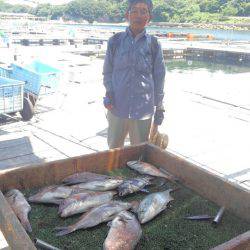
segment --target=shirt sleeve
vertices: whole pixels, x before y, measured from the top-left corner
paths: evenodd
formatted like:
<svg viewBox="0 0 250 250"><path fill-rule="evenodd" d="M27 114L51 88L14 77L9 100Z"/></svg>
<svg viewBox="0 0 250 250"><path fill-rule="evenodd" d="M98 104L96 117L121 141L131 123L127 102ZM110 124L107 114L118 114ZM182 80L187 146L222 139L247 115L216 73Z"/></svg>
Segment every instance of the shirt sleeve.
<svg viewBox="0 0 250 250"><path fill-rule="evenodd" d="M111 92L112 90L112 81L113 63L113 58L112 47L113 41L112 36L108 41L106 53L104 62L103 71L103 83L105 87L107 92Z"/></svg>
<svg viewBox="0 0 250 250"><path fill-rule="evenodd" d="M158 45L158 49L155 58L153 70L154 88L154 105L157 107L161 107L163 102L164 95L164 91L165 73L165 63L164 61L162 49L160 44L157 40Z"/></svg>

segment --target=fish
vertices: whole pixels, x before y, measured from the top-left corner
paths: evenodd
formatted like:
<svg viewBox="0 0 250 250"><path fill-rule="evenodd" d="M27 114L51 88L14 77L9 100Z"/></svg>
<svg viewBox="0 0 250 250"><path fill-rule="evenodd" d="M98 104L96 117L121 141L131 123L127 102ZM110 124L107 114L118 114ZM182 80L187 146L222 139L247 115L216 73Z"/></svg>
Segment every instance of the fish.
<svg viewBox="0 0 250 250"><path fill-rule="evenodd" d="M109 202L101 205L97 207L93 208L81 216L79 220L74 224L64 227L58 227L54 229L57 230L56 236L61 236L69 234L77 230L82 229L90 228L111 220L121 211L130 209L132 206L132 204L127 202L115 201L111 201Z"/></svg>
<svg viewBox="0 0 250 250"><path fill-rule="evenodd" d="M62 202L62 200L70 196L71 194L76 193L82 192L84 191L77 188L78 187L60 186L56 185L52 185L44 188L40 190L36 194L29 197L28 200L29 201L35 203L50 203L58 205Z"/></svg>
<svg viewBox="0 0 250 250"><path fill-rule="evenodd" d="M117 192L111 191L109 192L93 192L74 194L63 200L61 204L59 206L59 213L61 217L67 217L78 213L82 213L93 207L97 206L110 201Z"/></svg>
<svg viewBox="0 0 250 250"><path fill-rule="evenodd" d="M71 185L81 183L83 183L96 180L103 180L113 178L110 176L106 175L102 175L90 172L81 172L69 176L63 179L62 182L67 185Z"/></svg>
<svg viewBox="0 0 250 250"><path fill-rule="evenodd" d="M175 200L171 197L170 192L174 190L170 189L169 189L167 190L162 192L158 192L147 195L140 203L138 208L137 211L138 218L141 224L145 223L151 220L161 212L166 209L166 208L170 201Z"/></svg>
<svg viewBox="0 0 250 250"><path fill-rule="evenodd" d="M141 161L129 161L128 163L127 161L127 166L132 169L140 173L141 174L146 174L151 176L162 177L170 181L176 182L176 178L172 175L169 173L164 173L161 171L156 167L151 164Z"/></svg>
<svg viewBox="0 0 250 250"><path fill-rule="evenodd" d="M76 185L71 186L78 189L83 189L95 191L106 191L114 189L118 187L124 181L121 179L104 179L106 180L102 180L90 181L85 183L81 183Z"/></svg>
<svg viewBox="0 0 250 250"><path fill-rule="evenodd" d="M5 197L7 201L20 221L26 231L30 233L32 232L32 228L28 218L28 215L31 210L31 208L29 204L22 193L22 192L16 189L11 189L13 190L9 190L5 195Z"/></svg>
<svg viewBox="0 0 250 250"><path fill-rule="evenodd" d="M124 180L124 182L120 185L118 187L118 192L119 196L125 196L125 195L137 192L143 190L146 185L150 185L151 184L150 179L151 181L152 177L147 176L145 177L137 177L132 179Z"/></svg>
<svg viewBox="0 0 250 250"><path fill-rule="evenodd" d="M141 225L133 214L127 211L122 211L114 218L110 224L110 229L106 238L103 245L103 249L106 250L134 250L139 241L142 235L142 232Z"/></svg>

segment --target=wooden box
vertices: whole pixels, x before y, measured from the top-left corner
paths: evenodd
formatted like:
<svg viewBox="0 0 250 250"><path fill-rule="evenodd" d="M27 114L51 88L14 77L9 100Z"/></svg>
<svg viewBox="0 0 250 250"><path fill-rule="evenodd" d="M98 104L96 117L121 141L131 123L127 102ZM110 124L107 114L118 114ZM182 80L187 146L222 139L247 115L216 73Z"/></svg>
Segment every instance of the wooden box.
<svg viewBox="0 0 250 250"><path fill-rule="evenodd" d="M58 183L67 176L77 172L86 171L101 173L125 166L127 161L132 160L137 160L142 154L144 161L165 169L180 179L183 184L205 198L219 205L225 207L236 215L250 222L250 192L223 179L197 166L192 163L169 152L150 144L140 144L140 145L100 152L92 154L52 162L39 165L23 167L0 172L0 227L11 249L20 250L27 249L35 249L35 247L4 198L3 193L9 189L13 188L22 189L28 189ZM249 231L213 249L250 249L250 231Z"/></svg>

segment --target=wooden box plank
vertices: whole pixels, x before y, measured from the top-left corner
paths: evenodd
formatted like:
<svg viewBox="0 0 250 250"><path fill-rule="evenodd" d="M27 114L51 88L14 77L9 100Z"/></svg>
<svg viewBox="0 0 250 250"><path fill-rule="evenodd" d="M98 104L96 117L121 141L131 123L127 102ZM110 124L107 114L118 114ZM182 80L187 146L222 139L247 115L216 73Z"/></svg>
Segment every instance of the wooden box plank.
<svg viewBox="0 0 250 250"><path fill-rule="evenodd" d="M17 218L7 202L4 197L1 191L0 192L0 223L1 229L8 243L13 250L34 250L36 249L33 244L31 240L25 231L25 230Z"/></svg>
<svg viewBox="0 0 250 250"><path fill-rule="evenodd" d="M5 191L12 188L24 189L43 186L52 184L60 182L64 178L69 175L73 174L77 172L86 171L90 171L98 173L101 173L115 169L125 165L128 160L133 160L138 159L144 150L147 144L141 144L141 145L129 147L125 149L117 149L95 153L78 157L69 158L61 160L48 163L45 163L38 165L23 167L16 169L11 169L8 171L0 171L0 190Z"/></svg>
<svg viewBox="0 0 250 250"><path fill-rule="evenodd" d="M212 250L249 250L250 248L250 231L248 231L232 239L231 240L224 243L211 249Z"/></svg>

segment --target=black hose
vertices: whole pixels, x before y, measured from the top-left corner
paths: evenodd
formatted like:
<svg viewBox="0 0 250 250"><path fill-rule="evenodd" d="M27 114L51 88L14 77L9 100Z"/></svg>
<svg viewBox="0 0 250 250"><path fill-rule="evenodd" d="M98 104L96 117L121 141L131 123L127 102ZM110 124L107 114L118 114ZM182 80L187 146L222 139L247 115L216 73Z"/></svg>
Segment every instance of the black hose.
<svg viewBox="0 0 250 250"><path fill-rule="evenodd" d="M34 239L35 245L38 249L45 250L60 250L60 249L49 244L39 239L36 238Z"/></svg>

